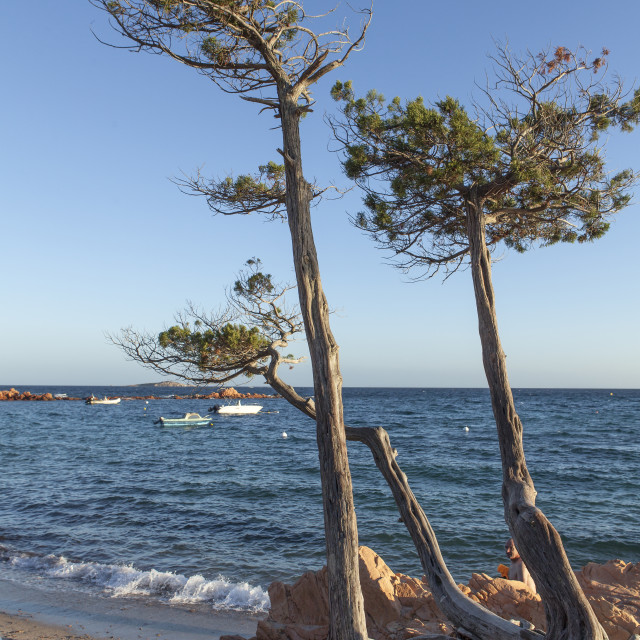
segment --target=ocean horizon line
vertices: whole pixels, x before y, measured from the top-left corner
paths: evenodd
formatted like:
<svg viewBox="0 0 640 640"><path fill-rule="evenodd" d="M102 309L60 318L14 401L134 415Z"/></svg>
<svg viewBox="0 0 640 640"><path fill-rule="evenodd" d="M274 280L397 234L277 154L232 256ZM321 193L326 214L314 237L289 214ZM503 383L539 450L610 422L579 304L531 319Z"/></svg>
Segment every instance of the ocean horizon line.
<svg viewBox="0 0 640 640"><path fill-rule="evenodd" d="M21 387L56 387L106 388L113 387L117 388L140 387L177 388L189 389L216 388L224 388L220 385L170 385L159 382L149 383L108 384L98 383L86 384L64 383L24 383L0 384L0 390ZM425 385L344 385L342 389L398 389L443 390L447 389L466 390L488 390L488 386L459 386L445 385L441 386ZM556 390L560 391L567 390L603 391L639 391L640 387L600 386L511 386L511 390ZM266 384L252 385L241 384L243 385L229 385L229 387L247 389L265 388L271 389L270 385ZM306 389L313 389L313 385L291 385L297 388Z"/></svg>

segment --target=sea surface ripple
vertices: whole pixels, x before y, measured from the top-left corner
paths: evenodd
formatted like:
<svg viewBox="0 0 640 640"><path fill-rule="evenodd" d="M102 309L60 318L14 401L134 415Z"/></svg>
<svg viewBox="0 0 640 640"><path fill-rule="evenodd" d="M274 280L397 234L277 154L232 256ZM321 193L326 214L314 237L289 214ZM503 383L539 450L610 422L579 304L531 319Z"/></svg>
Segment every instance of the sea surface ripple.
<svg viewBox="0 0 640 640"><path fill-rule="evenodd" d="M2 463L2 490L0 494L0 572L18 581L43 581L52 588L95 590L110 595L132 595L174 602L206 602L217 608L261 611L268 607L267 585L274 580L289 580L324 564L323 519L314 423L279 398L261 401L265 412L254 416L213 416L213 426L167 429L153 423L160 415L175 416L191 411L205 414L212 401L165 398L154 400L125 400L114 406L88 406L81 402L0 402L0 459ZM640 481L640 390L562 390L516 389L513 394L523 423L526 459L538 493L537 504L560 531L573 568L614 558L640 561L640 505L637 498ZM457 580L466 582L472 572L496 573L496 565L505 560L503 546L508 534L503 515L499 450L487 389L398 389L348 388L344 390L346 424L353 426L384 426L399 454L397 458L437 535L444 559ZM420 577L423 573L410 538L400 521L389 490L364 445L348 443L361 543L376 550L392 569ZM141 388L31 387L20 391L121 396L143 395Z"/></svg>

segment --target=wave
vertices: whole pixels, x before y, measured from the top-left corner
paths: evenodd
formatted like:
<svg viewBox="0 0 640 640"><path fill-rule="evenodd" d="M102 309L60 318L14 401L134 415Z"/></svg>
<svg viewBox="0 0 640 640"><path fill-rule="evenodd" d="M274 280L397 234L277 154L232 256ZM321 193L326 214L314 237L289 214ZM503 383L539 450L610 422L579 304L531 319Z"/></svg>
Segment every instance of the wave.
<svg viewBox="0 0 640 640"><path fill-rule="evenodd" d="M217 610L232 610L257 613L267 611L270 605L268 593L259 586L253 586L246 582L236 583L221 575L211 581L200 575L186 576L171 572L164 572L153 569L146 571L137 569L131 565L105 564L93 562L73 562L62 556L49 555L41 556L28 553L6 554L5 559L9 565L17 569L40 574L48 578L75 581L98 588L113 597L145 596L176 604L205 603Z"/></svg>

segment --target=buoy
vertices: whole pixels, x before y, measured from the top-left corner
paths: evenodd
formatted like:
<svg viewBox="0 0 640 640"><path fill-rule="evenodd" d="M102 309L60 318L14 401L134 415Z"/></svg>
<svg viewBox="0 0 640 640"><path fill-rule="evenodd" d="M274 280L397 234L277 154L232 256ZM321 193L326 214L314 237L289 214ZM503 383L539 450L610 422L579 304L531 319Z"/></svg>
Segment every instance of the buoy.
<svg viewBox="0 0 640 640"><path fill-rule="evenodd" d="M144 402L147 404L149 404L148 400Z"/></svg>
<svg viewBox="0 0 640 640"><path fill-rule="evenodd" d="M286 438L285 439L288 437L286 432L282 432L282 438Z"/></svg>
<svg viewBox="0 0 640 640"><path fill-rule="evenodd" d="M468 432L469 431L469 427L467 426L465 426L464 429L465 432Z"/></svg>
<svg viewBox="0 0 640 640"><path fill-rule="evenodd" d="M146 407L143 408L146 412L147 408Z"/></svg>

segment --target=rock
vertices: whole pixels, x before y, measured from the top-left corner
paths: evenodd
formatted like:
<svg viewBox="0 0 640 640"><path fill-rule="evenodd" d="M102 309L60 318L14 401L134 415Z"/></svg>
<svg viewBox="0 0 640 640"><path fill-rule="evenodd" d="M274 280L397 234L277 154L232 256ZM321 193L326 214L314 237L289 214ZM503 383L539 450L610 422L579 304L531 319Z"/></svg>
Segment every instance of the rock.
<svg viewBox="0 0 640 640"><path fill-rule="evenodd" d="M440 638L454 634L454 628L439 609L425 582L393 571L370 548L360 547L360 575L368 634L374 640L408 640L412 638ZM271 609L266 620L259 621L256 640L326 640L329 631L327 574L324 568L317 572L307 572L291 586L276 581L270 587ZM598 618L611 640L640 640L640 617L640 563L635 565L616 560L603 565L589 564L576 574ZM513 621L524 628L545 630L544 608L539 595L534 593L522 582L490 577L486 574L473 574L467 586L459 585L462 592L503 618Z"/></svg>
<svg viewBox="0 0 640 640"><path fill-rule="evenodd" d="M21 393L12 387L10 390L6 390L0 391L0 401L47 401L54 400L53 394L48 393L37 395L27 391Z"/></svg>
<svg viewBox="0 0 640 640"><path fill-rule="evenodd" d="M525 620L533 624L537 629L545 629L545 617L544 608L540 596L532 592L523 582L512 580L507 580L503 578L493 578L486 574L473 574L468 586L460 586L462 592L491 611L505 619L514 619Z"/></svg>
<svg viewBox="0 0 640 640"><path fill-rule="evenodd" d="M233 388L227 388L218 393L220 398L241 398L242 396L240 393Z"/></svg>
<svg viewBox="0 0 640 640"><path fill-rule="evenodd" d="M640 634L640 563L626 563L621 560L612 560L602 565L590 563L576 573L577 578L597 617L603 626L608 635L610 640L628 640L629 636L635 634Z"/></svg>

